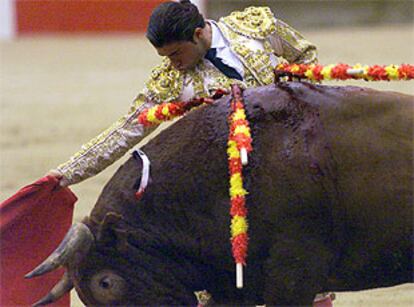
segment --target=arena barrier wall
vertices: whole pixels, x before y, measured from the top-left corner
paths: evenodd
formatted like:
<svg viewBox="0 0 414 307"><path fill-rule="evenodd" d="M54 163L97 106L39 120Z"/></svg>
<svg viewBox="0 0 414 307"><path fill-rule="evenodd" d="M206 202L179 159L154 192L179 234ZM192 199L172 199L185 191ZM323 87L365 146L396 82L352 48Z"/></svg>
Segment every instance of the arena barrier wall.
<svg viewBox="0 0 414 307"><path fill-rule="evenodd" d="M151 13L154 8L165 0L81 0L1 0L1 7L0 38L10 38L15 36L39 34L92 33L118 33L122 32L139 33L145 32L148 21ZM204 14L206 5L203 3L207 0L198 0L193 1L200 9Z"/></svg>

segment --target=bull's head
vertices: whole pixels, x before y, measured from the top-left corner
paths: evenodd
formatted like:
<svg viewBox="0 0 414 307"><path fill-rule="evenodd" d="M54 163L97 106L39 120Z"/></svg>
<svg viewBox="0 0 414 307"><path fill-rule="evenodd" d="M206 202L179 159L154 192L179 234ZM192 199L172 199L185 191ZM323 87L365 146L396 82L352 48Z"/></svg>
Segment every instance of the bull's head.
<svg viewBox="0 0 414 307"><path fill-rule="evenodd" d="M105 305L115 303L119 303L127 290L127 284L125 279L105 265L107 261L106 257L94 257L96 253L96 239L87 225L83 223L76 223L71 228L59 246L46 260L30 273L26 275L27 279L45 274L62 266L65 266L67 270L60 281L56 285L47 295L33 305L36 306L45 305L56 301L75 287L79 295L84 302L89 305Z"/></svg>
<svg viewBox="0 0 414 307"><path fill-rule="evenodd" d="M161 303L169 304L191 302L196 303L193 292L185 291L181 285L177 285L168 273L171 268L158 261L156 255L150 258L137 247L136 238L141 236L134 230L125 230L122 217L111 212L106 214L101 223L95 223L87 219L82 223L78 223L73 225L57 249L40 265L25 277L29 278L42 275L62 266L66 267L66 272L60 282L43 298L37 302L35 306L45 305L56 301L72 289L75 288L81 300L87 305L131 305ZM152 268L147 271L146 264Z"/></svg>
<svg viewBox="0 0 414 307"><path fill-rule="evenodd" d="M45 274L58 268L64 265L67 266L75 262L79 262L88 252L94 243L94 236L86 225L82 223L77 223L72 226L59 246L46 260L31 272L24 277L31 278ZM57 300L72 289L74 285L69 275L66 271L62 278L49 293L35 304L35 306L44 305L51 303Z"/></svg>
<svg viewBox="0 0 414 307"><path fill-rule="evenodd" d="M83 223L76 223L71 228L59 246L46 260L30 273L26 275L27 279L45 274L62 266L66 267L66 271L62 278L51 291L47 295L33 305L36 306L45 305L56 301L75 287L80 297L85 304L90 305L94 305L123 304L125 298L129 292L126 280L116 269L111 269L111 259L110 255L103 255L96 250L97 241L88 226Z"/></svg>

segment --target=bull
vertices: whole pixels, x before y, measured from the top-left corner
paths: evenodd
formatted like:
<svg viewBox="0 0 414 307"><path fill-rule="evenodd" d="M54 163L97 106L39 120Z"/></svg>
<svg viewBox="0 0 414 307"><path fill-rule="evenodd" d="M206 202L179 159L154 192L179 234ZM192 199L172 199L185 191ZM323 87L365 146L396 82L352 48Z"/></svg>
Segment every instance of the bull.
<svg viewBox="0 0 414 307"><path fill-rule="evenodd" d="M316 294L325 291L350 291L394 285L412 281L413 189L413 114L414 96L350 86L338 87L308 84L304 82L288 82L244 91L246 111L251 127L254 149L244 170L250 237L244 289L235 288L235 268L232 257L228 230L230 225L226 145L228 132L226 119L229 112L230 97L225 96L212 105L198 108L152 139L142 150L151 158L151 183L140 201L135 198L136 184L140 178L142 163L132 158L122 165L104 188L89 217L73 226L58 249L28 277L41 275L63 265L67 268L63 279L39 304L50 303L74 287L85 305L197 305L194 291L206 289L218 305L264 304L269 305L311 305Z"/></svg>

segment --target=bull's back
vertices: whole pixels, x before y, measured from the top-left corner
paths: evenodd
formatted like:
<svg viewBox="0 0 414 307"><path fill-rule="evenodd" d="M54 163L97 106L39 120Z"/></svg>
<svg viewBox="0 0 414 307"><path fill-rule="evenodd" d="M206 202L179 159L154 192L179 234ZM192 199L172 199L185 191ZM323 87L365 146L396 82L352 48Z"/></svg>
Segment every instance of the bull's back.
<svg viewBox="0 0 414 307"><path fill-rule="evenodd" d="M375 286L382 282L384 286L396 283L409 281L411 276L411 257L413 225L413 115L414 97L392 92L383 92L358 88L339 89L334 96L335 102L327 100L320 108L320 114L337 167L338 187L343 208L341 212L344 224L343 249L334 278L341 281L341 286L347 288L351 287L360 288ZM360 276L354 272L361 272Z"/></svg>
<svg viewBox="0 0 414 307"><path fill-rule="evenodd" d="M272 115L275 120L290 123L287 117L292 117L293 121L302 120L300 127L304 146L296 148L311 148L308 153L302 154L296 151L294 159L306 159L310 152L316 153L315 159L321 166L334 165L329 171L330 175L329 185L322 183L324 189L337 189L338 200L332 202L332 224L339 240L338 247L334 252L336 257L330 280L330 290L339 289L358 289L383 286L410 281L412 268L411 261L412 257L413 209L413 117L414 97L392 92L382 92L365 88L321 86L303 83L286 83L259 89L249 90L245 95L256 105L250 110L253 115L256 110ZM303 181L307 178L298 172L296 178ZM288 124L285 129L290 134ZM283 142L283 137L275 141ZM314 227L323 227L314 223ZM314 185L309 180L308 185Z"/></svg>

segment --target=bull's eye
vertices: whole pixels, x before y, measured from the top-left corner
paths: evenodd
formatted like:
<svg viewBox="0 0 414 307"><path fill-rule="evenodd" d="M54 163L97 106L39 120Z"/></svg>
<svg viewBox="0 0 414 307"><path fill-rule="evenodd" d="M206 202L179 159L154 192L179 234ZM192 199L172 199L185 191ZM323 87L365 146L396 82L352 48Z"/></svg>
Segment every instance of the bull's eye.
<svg viewBox="0 0 414 307"><path fill-rule="evenodd" d="M108 289L112 287L112 282L110 278L108 277L106 277L101 280L100 281L100 287L106 289Z"/></svg>
<svg viewBox="0 0 414 307"><path fill-rule="evenodd" d="M127 289L127 284L125 280L120 276L113 271L109 270L104 270L92 276L89 283L90 289L92 293L94 298L99 302L103 304L108 304L113 303L121 300L125 296Z"/></svg>

